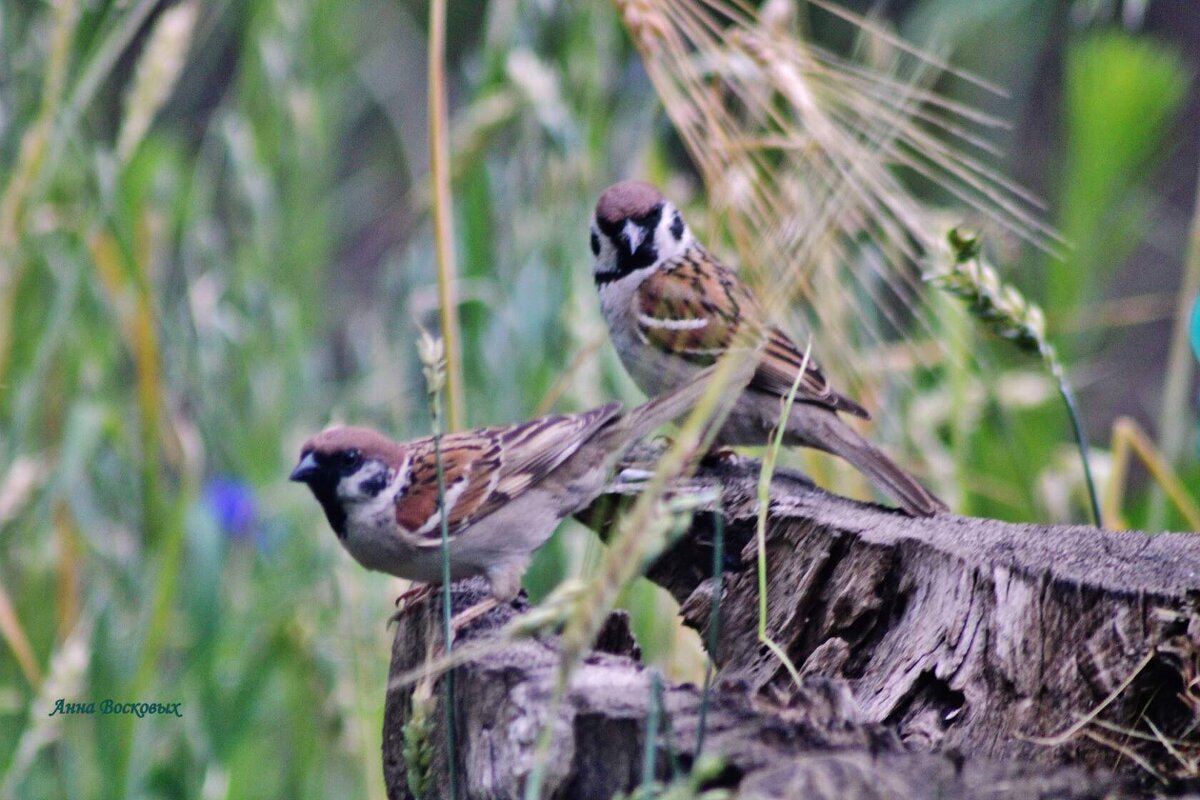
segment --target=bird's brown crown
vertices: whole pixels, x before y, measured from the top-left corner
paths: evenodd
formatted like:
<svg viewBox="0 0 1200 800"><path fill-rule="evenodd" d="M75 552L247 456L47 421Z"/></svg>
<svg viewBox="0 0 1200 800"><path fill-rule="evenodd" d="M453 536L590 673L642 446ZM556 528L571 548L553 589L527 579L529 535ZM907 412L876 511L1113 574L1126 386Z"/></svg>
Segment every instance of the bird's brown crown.
<svg viewBox="0 0 1200 800"><path fill-rule="evenodd" d="M302 453L312 452L323 455L354 449L359 451L364 458L376 459L385 463L398 463L401 459L402 447L386 437L368 428L349 426L339 426L324 431L310 438L302 447Z"/></svg>
<svg viewBox="0 0 1200 800"><path fill-rule="evenodd" d="M628 219L642 217L648 214L665 199L656 187L646 182L635 180L626 180L611 186L601 195L596 208L596 219L603 223L616 224Z"/></svg>

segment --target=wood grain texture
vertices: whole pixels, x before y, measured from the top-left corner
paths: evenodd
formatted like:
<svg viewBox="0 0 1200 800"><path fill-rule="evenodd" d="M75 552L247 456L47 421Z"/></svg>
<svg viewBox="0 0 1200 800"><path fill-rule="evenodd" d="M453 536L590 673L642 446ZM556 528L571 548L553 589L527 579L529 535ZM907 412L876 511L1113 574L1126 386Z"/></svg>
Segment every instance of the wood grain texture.
<svg viewBox="0 0 1200 800"><path fill-rule="evenodd" d="M919 520L873 506L849 502L810 488L807 481L784 473L774 481L768 549L769 633L804 673L846 678L866 720L888 723L910 747L923 751L953 749L973 755L1047 763L1075 763L1147 774L1097 737L1131 747L1165 776L1185 774L1184 765L1157 741L1139 742L1103 725L1116 726L1156 738L1150 723L1168 737L1184 737L1193 758L1200 757L1200 684L1196 684L1200 636L1200 535L1102 531L1086 526L1041 526L950 516ZM787 671L757 643L757 587L752 543L727 577L721 676L741 679L760 690L787 684ZM752 498L757 464L745 464L725 470L724 513L734 527L748 528L757 508ZM1128 682L1098 718L1068 741L1053 747L1031 741L1067 730ZM689 623L701 628L708 619L710 593L704 583L681 599Z"/></svg>
<svg viewBox="0 0 1200 800"><path fill-rule="evenodd" d="M707 468L679 493L721 485L724 525L729 543L718 680L705 752L722 752L728 764L719 782L743 797L885 798L1118 797L1193 789L1182 762L1199 755L1200 538L1196 536L1105 532L1085 527L1020 525L950 516L915 520L885 509L833 497L793 474L776 476L768 527L770 631L804 675L799 687L757 640L753 531L756 462ZM634 659L632 639L617 619L602 636L611 652L593 654L578 673L557 720L546 797L608 798L637 784L649 694L649 672ZM557 638L500 645L456 670L460 770L469 798L518 798L545 715L557 663ZM649 575L682 601L686 622L702 629L709 617L712 509L651 568ZM660 766L670 764L668 748L685 768L695 743L699 689L668 685L664 701L672 732L671 747L660 741ZM407 797L399 739L411 689L390 688L384 722L384 766L391 798ZM420 664L432 609L420 607L400 621L393 652L393 676ZM487 637L516 612L506 607L483 619L465 637ZM1031 741L1065 731L1108 699L1094 720L1054 746ZM584 517L603 530L614 502L604 502ZM434 775L445 776L444 738L437 729ZM616 483L606 501L631 497L638 487ZM464 608L479 589L459 584L455 600ZM1132 753L1171 783L1160 784L1127 754ZM1156 740L1150 725L1174 740L1175 755Z"/></svg>

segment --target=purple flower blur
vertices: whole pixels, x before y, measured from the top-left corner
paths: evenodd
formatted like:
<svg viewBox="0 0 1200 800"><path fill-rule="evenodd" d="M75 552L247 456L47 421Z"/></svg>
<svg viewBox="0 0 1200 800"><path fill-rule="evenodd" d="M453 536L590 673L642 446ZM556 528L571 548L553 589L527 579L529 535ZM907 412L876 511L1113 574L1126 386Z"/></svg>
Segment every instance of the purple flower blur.
<svg viewBox="0 0 1200 800"><path fill-rule="evenodd" d="M214 476L206 481L202 494L206 506L224 533L230 538L236 541L247 541L255 530L258 514L257 503L252 488L245 482L234 478L223 476Z"/></svg>

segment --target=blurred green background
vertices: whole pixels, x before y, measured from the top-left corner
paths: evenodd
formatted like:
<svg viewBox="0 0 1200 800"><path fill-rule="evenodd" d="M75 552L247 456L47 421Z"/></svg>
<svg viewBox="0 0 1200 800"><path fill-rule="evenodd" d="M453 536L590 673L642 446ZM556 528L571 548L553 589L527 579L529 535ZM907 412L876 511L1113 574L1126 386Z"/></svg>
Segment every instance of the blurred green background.
<svg viewBox="0 0 1200 800"><path fill-rule="evenodd" d="M429 208L425 77L427 4L413 0L214 0L204 3L0 0L0 694L0 798L383 796L379 738L390 640L384 623L403 584L359 569L339 547L310 495L285 480L303 438L337 420L378 426L400 439L429 432L414 326L436 326L437 299ZM850 4L1009 90L1009 98L983 96L951 77L938 88L1012 120L998 165L1047 200L1046 218L1073 244L1059 260L1006 241L994 243L1004 276L1041 304L1079 390L1102 487L1110 474L1113 420L1127 414L1166 443L1186 487L1199 485L1192 360L1169 362L1200 153L1200 4L1162 1L914 0ZM452 164L469 425L516 421L548 407L565 410L639 396L609 347L591 283L586 224L599 191L621 177L651 177L700 219L705 194L611 5L547 0L454 0L447 25ZM1025 359L978 333L969 375L933 370L895 407L891 447L964 512L1018 520L1086 521L1078 463L1053 386ZM642 582L626 590L644 648L678 677L695 677L702 666L693 635L679 632L656 589ZM597 562L600 545L571 523L542 552L526 581L535 596ZM1130 525L1182 529L1189 521L1172 505L1155 501L1145 470L1133 462L1121 514ZM183 717L47 716L56 700L182 702ZM790 456L836 490L857 488L829 464ZM854 47L843 28L814 23L810 33L837 51ZM955 416L967 435L951 447L941 422Z"/></svg>

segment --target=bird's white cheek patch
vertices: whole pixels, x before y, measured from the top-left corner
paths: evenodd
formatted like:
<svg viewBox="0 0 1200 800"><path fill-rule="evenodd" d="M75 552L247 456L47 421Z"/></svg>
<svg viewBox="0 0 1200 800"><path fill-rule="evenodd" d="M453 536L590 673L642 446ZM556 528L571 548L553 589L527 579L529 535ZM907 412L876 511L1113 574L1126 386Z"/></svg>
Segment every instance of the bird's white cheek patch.
<svg viewBox="0 0 1200 800"><path fill-rule="evenodd" d="M389 516L392 514L393 500L393 494L389 491L385 491L361 504L362 508L362 519L372 519L378 516Z"/></svg>
<svg viewBox="0 0 1200 800"><path fill-rule="evenodd" d="M401 482L407 478L407 463L395 472L381 465L377 470L363 471L359 474L343 479L339 492L347 500L359 506L361 515L365 518L387 510L393 505L395 496ZM378 479L381 470L385 472L386 487L374 493L364 490L364 485Z"/></svg>
<svg viewBox="0 0 1200 800"><path fill-rule="evenodd" d="M659 263L674 260L690 248L695 240L685 225L682 236L677 239L671 232L671 223L675 212L669 212L664 209L663 218L654 234Z"/></svg>

